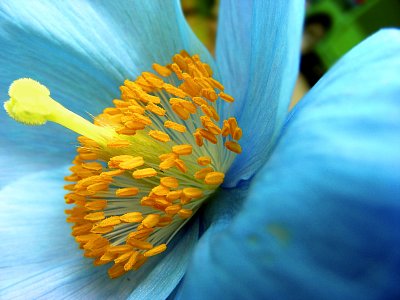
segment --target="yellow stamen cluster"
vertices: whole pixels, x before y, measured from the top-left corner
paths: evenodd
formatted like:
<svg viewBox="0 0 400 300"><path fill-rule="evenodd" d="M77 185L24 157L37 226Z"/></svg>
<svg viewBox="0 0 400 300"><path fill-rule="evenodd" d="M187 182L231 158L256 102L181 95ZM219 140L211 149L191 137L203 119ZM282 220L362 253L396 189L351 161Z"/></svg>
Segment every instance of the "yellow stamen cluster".
<svg viewBox="0 0 400 300"><path fill-rule="evenodd" d="M200 60L198 55L190 56L185 50L175 55L169 65L152 64L155 73L144 72L134 81L126 80L121 88L121 99L113 99L114 106L106 108L94 121L94 126L81 118L74 117L74 126L68 126L68 120L57 115L57 108L38 117L37 123L45 123L47 115L52 115L51 120L84 134L78 138L80 144L69 175L64 179L69 182L65 187L69 192L65 197L66 203L75 205L67 211L67 222L73 223L72 234L83 250L86 257L94 258L94 265L115 263L109 270L109 277L115 278L131 270L138 270L149 257L162 253L173 236L224 180L225 174L236 154L242 152L238 140L243 136L235 118L220 121L218 101L234 102L233 97L224 92L224 86L213 78L211 68ZM10 115L20 116L15 108L21 101L13 99L13 103L6 105ZM50 93L39 84L39 96L50 100ZM73 113L60 106L58 109L68 116ZM27 115L25 108L23 116Z"/></svg>

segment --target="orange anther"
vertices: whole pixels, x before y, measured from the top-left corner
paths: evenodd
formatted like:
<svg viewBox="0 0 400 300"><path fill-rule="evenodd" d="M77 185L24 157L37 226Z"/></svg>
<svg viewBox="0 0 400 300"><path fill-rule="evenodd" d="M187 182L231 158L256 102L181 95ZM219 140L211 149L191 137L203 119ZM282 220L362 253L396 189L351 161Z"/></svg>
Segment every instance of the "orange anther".
<svg viewBox="0 0 400 300"><path fill-rule="evenodd" d="M152 86L156 88L162 88L163 84L163 80L154 74L149 72L144 72L141 74L144 79Z"/></svg>
<svg viewBox="0 0 400 300"><path fill-rule="evenodd" d="M98 159L98 157L97 153L91 152L93 153L81 153L79 156L80 159L85 160L93 160Z"/></svg>
<svg viewBox="0 0 400 300"><path fill-rule="evenodd" d="M182 98L186 97L188 95L185 92L178 88L170 84L165 83L164 82L163 87L165 90L167 92L175 96Z"/></svg>
<svg viewBox="0 0 400 300"><path fill-rule="evenodd" d="M157 130L150 130L149 133L150 136L155 139L161 142L167 142L171 140L168 134L165 133L161 131Z"/></svg>
<svg viewBox="0 0 400 300"><path fill-rule="evenodd" d="M139 122L144 124L147 125L151 125L152 123L151 119L149 117L142 115L138 113L134 113L129 117L131 117L133 121Z"/></svg>
<svg viewBox="0 0 400 300"><path fill-rule="evenodd" d="M208 173L207 173L204 180L206 184L214 185L218 185L222 183L224 179L225 175L224 173L220 172L210 172Z"/></svg>
<svg viewBox="0 0 400 300"><path fill-rule="evenodd" d="M238 126L236 119L237 118L232 117L228 119L229 126L230 130L230 134L233 135L235 131Z"/></svg>
<svg viewBox="0 0 400 300"><path fill-rule="evenodd" d="M204 114L209 117L211 118L213 116L212 112L209 107L208 105L201 105L201 108Z"/></svg>
<svg viewBox="0 0 400 300"><path fill-rule="evenodd" d="M114 260L115 264L118 264L126 261L131 257L134 252L137 252L135 251L128 251L128 252L121 254L115 259Z"/></svg>
<svg viewBox="0 0 400 300"><path fill-rule="evenodd" d="M114 226L120 224L121 222L119 218L119 216L111 216L101 221L98 225L100 227L105 227Z"/></svg>
<svg viewBox="0 0 400 300"><path fill-rule="evenodd" d="M157 175L157 171L155 169L151 168L147 168L143 169L137 170L132 173L132 175L135 179L139 179L148 177L152 177Z"/></svg>
<svg viewBox="0 0 400 300"><path fill-rule="evenodd" d="M84 218L85 220L94 221L99 221L105 219L105 216L103 211L99 212L96 212L87 214Z"/></svg>
<svg viewBox="0 0 400 300"><path fill-rule="evenodd" d="M180 199L180 203L183 205L187 205L185 204L191 203L189 202L193 199L188 197L184 194L183 193Z"/></svg>
<svg viewBox="0 0 400 300"><path fill-rule="evenodd" d="M225 147L229 150L238 154L240 154L242 151L241 147L237 142L233 141L226 141L225 143Z"/></svg>
<svg viewBox="0 0 400 300"><path fill-rule="evenodd" d="M144 254L139 253L137 262L135 264L132 268L133 270L137 270L146 262L148 258L143 255Z"/></svg>
<svg viewBox="0 0 400 300"><path fill-rule="evenodd" d="M205 88L204 90L203 88L201 92L202 96L206 98L212 102L216 101L218 98L218 96L214 90L215 89L209 88Z"/></svg>
<svg viewBox="0 0 400 300"><path fill-rule="evenodd" d="M154 256L163 252L167 249L167 248L166 244L161 244L155 247L150 250L146 251L143 255L146 257Z"/></svg>
<svg viewBox="0 0 400 300"><path fill-rule="evenodd" d="M183 125L170 121L167 120L166 122L165 120L164 127L169 128L182 133L186 131L186 127Z"/></svg>
<svg viewBox="0 0 400 300"><path fill-rule="evenodd" d="M133 247L138 249L145 250L149 250L153 248L153 245L150 243L145 241L139 240L132 238L128 238L127 243Z"/></svg>
<svg viewBox="0 0 400 300"><path fill-rule="evenodd" d="M166 114L166 110L152 103L151 103L146 106L146 109L152 112L157 115L162 116L164 116Z"/></svg>
<svg viewBox="0 0 400 300"><path fill-rule="evenodd" d="M108 252L109 247L106 252L100 257L100 261L106 263L113 261L117 255L109 252L109 250Z"/></svg>
<svg viewBox="0 0 400 300"><path fill-rule="evenodd" d="M213 87L218 89L222 91L224 90L224 86L219 82L213 78L208 78L207 80Z"/></svg>
<svg viewBox="0 0 400 300"><path fill-rule="evenodd" d="M202 156L197 159L197 163L202 166L205 166L211 163L211 158L207 156Z"/></svg>
<svg viewBox="0 0 400 300"><path fill-rule="evenodd" d="M233 135L232 135L235 140L240 140L242 136L242 132L241 128L237 127L234 132Z"/></svg>
<svg viewBox="0 0 400 300"><path fill-rule="evenodd" d="M164 177L160 179L161 186L162 185L169 188L178 188L179 184L178 180L174 177Z"/></svg>
<svg viewBox="0 0 400 300"><path fill-rule="evenodd" d="M147 125L143 123L138 121L128 120L130 121L125 122L124 125L127 129L134 130L143 130L146 126ZM119 129L118 131L120 131Z"/></svg>
<svg viewBox="0 0 400 300"><path fill-rule="evenodd" d="M164 161L168 159L175 159L179 157L177 154L170 152L172 153L166 153L159 155L159 159L162 161Z"/></svg>
<svg viewBox="0 0 400 300"><path fill-rule="evenodd" d="M174 215L180 211L181 207L182 206L178 204L174 204L172 205L171 205L166 208L165 207L165 211L167 214Z"/></svg>
<svg viewBox="0 0 400 300"><path fill-rule="evenodd" d="M146 239L147 239L150 234L154 231L154 228L142 228L142 229L132 232L128 235L128 239L131 238L139 240Z"/></svg>
<svg viewBox="0 0 400 300"><path fill-rule="evenodd" d="M172 70L175 73L179 80L182 80L183 79L183 75L182 71L178 65L179 64L174 63L170 66Z"/></svg>
<svg viewBox="0 0 400 300"><path fill-rule="evenodd" d="M173 111L182 119L184 120L188 120L190 116L190 114L182 105L178 104L172 104L171 106Z"/></svg>
<svg viewBox="0 0 400 300"><path fill-rule="evenodd" d="M109 186L109 183L107 182L97 182L99 183L95 183L88 186L87 189L90 192L95 192L104 191L108 190Z"/></svg>
<svg viewBox="0 0 400 300"><path fill-rule="evenodd" d="M130 170L138 167L143 165L144 164L144 160L143 157L139 156L135 157L131 157L119 163L119 168L123 169L124 170Z"/></svg>
<svg viewBox="0 0 400 300"><path fill-rule="evenodd" d="M114 230L114 226L107 226L103 227L96 225L97 226L93 226L93 227L90 231L90 232L100 234L104 234L112 232Z"/></svg>
<svg viewBox="0 0 400 300"><path fill-rule="evenodd" d="M107 205L107 201L105 200L94 200L96 201L92 201L85 204L85 208L87 208L89 210L103 210Z"/></svg>
<svg viewBox="0 0 400 300"><path fill-rule="evenodd" d="M175 165L181 172L185 173L187 172L187 168L183 160L179 159L176 159L175 161Z"/></svg>
<svg viewBox="0 0 400 300"><path fill-rule="evenodd" d="M143 220L143 218L142 213L138 212L129 212L131 213L127 213L119 217L122 222L129 223L133 223L142 222Z"/></svg>
<svg viewBox="0 0 400 300"><path fill-rule="evenodd" d="M190 57L189 53L185 50L181 50L180 53L180 55L186 59L186 58L190 58Z"/></svg>
<svg viewBox="0 0 400 300"><path fill-rule="evenodd" d="M115 99L112 101L117 108L124 108L129 106L130 104L130 102L117 99Z"/></svg>
<svg viewBox="0 0 400 300"><path fill-rule="evenodd" d="M220 98L229 103L230 103L234 102L234 98L231 96L223 92L220 92L219 95Z"/></svg>
<svg viewBox="0 0 400 300"><path fill-rule="evenodd" d="M181 209L178 213L178 214L182 219L186 219L192 216L193 212L192 210L188 209Z"/></svg>
<svg viewBox="0 0 400 300"><path fill-rule="evenodd" d="M209 141L210 142L214 144L217 144L217 138L209 131L204 129L200 129L199 132L201 135L203 137Z"/></svg>
<svg viewBox="0 0 400 300"><path fill-rule="evenodd" d="M124 270L127 271L131 270L136 263L137 263L138 259L140 253L136 251L134 251L131 255L128 260L124 265Z"/></svg>
<svg viewBox="0 0 400 300"><path fill-rule="evenodd" d="M101 236L97 234L88 234L84 235L76 236L75 239L78 243L86 243L92 240L94 240L100 238Z"/></svg>
<svg viewBox="0 0 400 300"><path fill-rule="evenodd" d="M168 201L172 201L176 200L180 198L182 194L182 190L178 190L174 191L170 191L167 195L166 197Z"/></svg>
<svg viewBox="0 0 400 300"><path fill-rule="evenodd" d="M175 166L175 159L177 158L169 158L167 159L166 159L159 164L159 168L162 170L166 170L171 168L171 167Z"/></svg>
<svg viewBox="0 0 400 300"><path fill-rule="evenodd" d="M194 177L197 179L204 179L207 174L211 172L213 172L213 168L209 167L202 169L198 171L194 174Z"/></svg>
<svg viewBox="0 0 400 300"><path fill-rule="evenodd" d="M199 147L203 146L204 142L203 141L203 137L197 130L194 134L193 132L193 136L195 137L195 141L198 147L199 145Z"/></svg>
<svg viewBox="0 0 400 300"><path fill-rule="evenodd" d="M113 279L123 275L125 272L123 265L118 264L114 264L109 270L108 268L108 273L109 277Z"/></svg>
<svg viewBox="0 0 400 300"><path fill-rule="evenodd" d="M131 135L131 136L136 134L136 130L123 127L120 128L115 131L119 134L127 135Z"/></svg>
<svg viewBox="0 0 400 300"><path fill-rule="evenodd" d="M109 107L105 109L104 108L103 113L106 114L112 115L119 114L121 113L121 110L117 108Z"/></svg>
<svg viewBox="0 0 400 300"><path fill-rule="evenodd" d="M132 250L132 246L128 245L125 244L125 245L112 246L108 247L107 252L107 253L114 254L118 254L125 253Z"/></svg>
<svg viewBox="0 0 400 300"><path fill-rule="evenodd" d="M140 93L139 96L140 100L145 103L150 103L159 104L161 101L159 97L147 94L148 93L142 92L144 93Z"/></svg>
<svg viewBox="0 0 400 300"><path fill-rule="evenodd" d="M224 120L223 122L223 126L222 131L221 133L223 137L225 137L229 135L230 133L230 126L228 120Z"/></svg>
<svg viewBox="0 0 400 300"><path fill-rule="evenodd" d="M188 144L184 144L182 145L177 145L172 147L173 154L174 153L178 155L190 155L192 152L192 146Z"/></svg>
<svg viewBox="0 0 400 300"><path fill-rule="evenodd" d="M153 193L158 196L166 196L170 190L169 189L168 187L161 185L159 185L155 187L151 190L152 192Z"/></svg>
<svg viewBox="0 0 400 300"><path fill-rule="evenodd" d="M172 59L173 59L174 62L178 65L181 70L185 71L187 68L187 64L184 57L180 54L175 54Z"/></svg>
<svg viewBox="0 0 400 300"><path fill-rule="evenodd" d="M143 197L140 201L140 204L143 206L153 206L155 204L155 200L154 200L147 196Z"/></svg>
<svg viewBox="0 0 400 300"><path fill-rule="evenodd" d="M203 195L203 191L201 189L197 188L190 187L188 188L184 188L183 190L183 194L187 197L192 199L201 198Z"/></svg>
<svg viewBox="0 0 400 300"><path fill-rule="evenodd" d="M139 190L138 188L134 187L128 187L126 188L121 188L116 190L116 196L119 197L123 197L136 196L138 194Z"/></svg>
<svg viewBox="0 0 400 300"><path fill-rule="evenodd" d="M151 228L155 226L156 226L159 221L160 217L160 215L156 214L150 214L146 216L142 222L143 225L147 228Z"/></svg>
<svg viewBox="0 0 400 300"><path fill-rule="evenodd" d="M133 105L130 105L127 110L124 107L124 111L127 113L131 112L133 113L137 113L143 115L145 112L145 108L137 104ZM156 105L152 103L150 104L148 105Z"/></svg>
<svg viewBox="0 0 400 300"><path fill-rule="evenodd" d="M192 99L194 103L198 105L198 106L207 105L208 105L207 101L205 100L201 97L193 97Z"/></svg>
<svg viewBox="0 0 400 300"><path fill-rule="evenodd" d="M152 66L153 69L160 75L164 77L167 77L171 75L171 69L170 71L167 67L154 63Z"/></svg>
<svg viewBox="0 0 400 300"><path fill-rule="evenodd" d="M204 63L203 64L203 65L207 71L209 76L211 77L213 74L213 72L211 68L208 64Z"/></svg>
<svg viewBox="0 0 400 300"><path fill-rule="evenodd" d="M186 110L190 113L192 114L196 113L196 106L192 103L188 101L184 100L181 100L179 104Z"/></svg>
<svg viewBox="0 0 400 300"><path fill-rule="evenodd" d="M210 106L209 108L212 114L212 118L216 121L219 121L220 119L220 118L216 110L213 106Z"/></svg>
<svg viewBox="0 0 400 300"><path fill-rule="evenodd" d="M159 223L158 222L157 227L162 227L167 226L172 223L173 219L171 216L166 215L166 216L161 217Z"/></svg>

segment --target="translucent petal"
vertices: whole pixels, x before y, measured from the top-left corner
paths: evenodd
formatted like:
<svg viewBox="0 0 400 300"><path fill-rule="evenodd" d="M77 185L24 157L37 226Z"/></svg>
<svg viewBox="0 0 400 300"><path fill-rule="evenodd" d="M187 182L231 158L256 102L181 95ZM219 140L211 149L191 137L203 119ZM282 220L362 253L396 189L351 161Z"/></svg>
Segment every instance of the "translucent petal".
<svg viewBox="0 0 400 300"><path fill-rule="evenodd" d="M221 2L217 43L217 61L226 90L235 97L235 102L230 109L225 105L226 112L232 113L236 116L244 134L241 143L244 152L238 156L226 178L225 185L232 187L240 180L250 178L265 162L271 149L275 143L287 113L292 92L298 72L299 57L304 8L304 1L299 0L281 1L242 1L226 0Z"/></svg>

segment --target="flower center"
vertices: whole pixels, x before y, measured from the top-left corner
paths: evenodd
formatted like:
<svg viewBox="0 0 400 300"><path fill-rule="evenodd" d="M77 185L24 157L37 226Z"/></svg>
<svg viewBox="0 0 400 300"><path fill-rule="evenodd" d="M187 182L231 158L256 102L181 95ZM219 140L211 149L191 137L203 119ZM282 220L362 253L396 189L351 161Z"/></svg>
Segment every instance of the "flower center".
<svg viewBox="0 0 400 300"><path fill-rule="evenodd" d="M72 183L64 186L69 192L65 197L66 203L75 205L67 211L67 221L73 223L72 233L84 252L84 256L94 258L94 265L115 263L109 270L109 277L115 278L131 270L137 270L151 257L163 252L175 234L224 180L224 174L241 148L237 141L241 138L242 132L235 119L220 120L218 109L220 101L233 102L234 98L225 93L223 85L213 78L211 68L200 60L198 55L190 56L185 50L173 56L171 64L165 65L153 64L154 72L144 72L134 81L126 80L121 88L121 99L113 99L114 106L104 109L103 113L96 117L93 124L69 111L51 98L48 88L31 79L19 79L12 84L9 91L10 100L4 104L8 114L18 121L39 126L47 121L56 122L80 134L78 152L70 169L72 173L64 179Z"/></svg>

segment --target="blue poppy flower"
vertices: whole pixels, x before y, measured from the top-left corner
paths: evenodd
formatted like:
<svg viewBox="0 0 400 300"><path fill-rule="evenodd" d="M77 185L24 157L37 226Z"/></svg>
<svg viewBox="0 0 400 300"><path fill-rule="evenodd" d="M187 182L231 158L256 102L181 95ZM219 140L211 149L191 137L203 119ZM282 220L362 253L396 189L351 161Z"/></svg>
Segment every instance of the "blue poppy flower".
<svg viewBox="0 0 400 300"><path fill-rule="evenodd" d="M400 110L399 106L400 86L400 33L396 30L382 30L352 50L315 86L288 116L287 109L298 68L298 58L304 3L300 1L222 1L220 9L216 62L193 35L184 20L178 1L81 1L76 2L32 1L3 1L0 5L0 28L1 62L0 91L2 99L7 99L6 91L11 80L29 76L47 85L56 99L75 112L97 115L119 94L118 87L127 78L133 78L150 69L153 62L167 64L173 55L183 49L200 55L236 100L228 113L236 117L243 130L242 150L226 174L223 188L213 196L208 205L181 230L169 246L169 250L134 272L110 281L104 267L94 267L76 248L68 224L64 222L63 180L75 148L74 135L52 125L41 128L27 128L13 122L1 111L0 156L2 163L0 202L2 273L0 280L1 296L5 298L125 298L138 299L175 297L183 299L202 298L229 298L248 299L261 298L386 299L399 297L400 235L398 230L400 223ZM222 119L228 116L227 104L218 108Z"/></svg>

